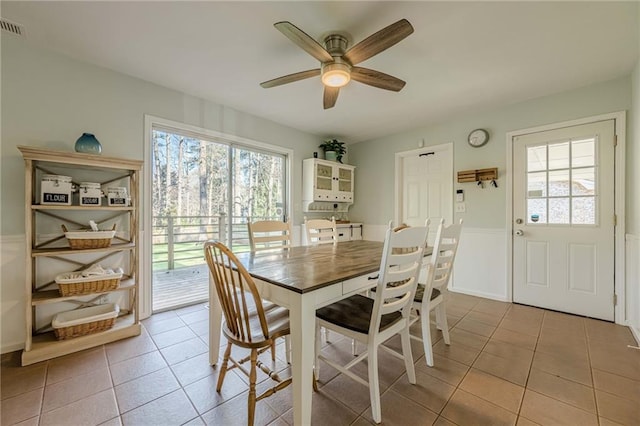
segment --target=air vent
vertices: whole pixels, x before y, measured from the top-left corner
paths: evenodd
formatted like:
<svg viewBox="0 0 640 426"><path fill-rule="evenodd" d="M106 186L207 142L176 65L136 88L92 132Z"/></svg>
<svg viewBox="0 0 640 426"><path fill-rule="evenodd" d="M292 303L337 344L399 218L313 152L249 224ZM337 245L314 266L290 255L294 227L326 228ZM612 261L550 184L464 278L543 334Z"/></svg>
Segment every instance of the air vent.
<svg viewBox="0 0 640 426"><path fill-rule="evenodd" d="M23 25L14 23L3 18L0 18L0 27L2 31L10 33L18 36L25 37L25 29Z"/></svg>

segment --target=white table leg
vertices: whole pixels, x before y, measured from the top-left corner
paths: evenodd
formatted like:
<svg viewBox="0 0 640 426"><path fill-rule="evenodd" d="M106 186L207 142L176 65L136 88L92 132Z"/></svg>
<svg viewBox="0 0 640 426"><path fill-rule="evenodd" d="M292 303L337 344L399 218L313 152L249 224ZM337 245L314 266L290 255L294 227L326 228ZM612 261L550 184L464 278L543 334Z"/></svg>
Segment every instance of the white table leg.
<svg viewBox="0 0 640 426"><path fill-rule="evenodd" d="M210 274L209 277L209 359L210 365L217 365L219 357L222 311L215 288L215 285Z"/></svg>
<svg viewBox="0 0 640 426"><path fill-rule="evenodd" d="M314 357L315 331L315 300L313 292L296 296L290 305L290 318L292 349L292 363L294 426L306 426L311 424L312 396L313 392L312 385L312 380Z"/></svg>

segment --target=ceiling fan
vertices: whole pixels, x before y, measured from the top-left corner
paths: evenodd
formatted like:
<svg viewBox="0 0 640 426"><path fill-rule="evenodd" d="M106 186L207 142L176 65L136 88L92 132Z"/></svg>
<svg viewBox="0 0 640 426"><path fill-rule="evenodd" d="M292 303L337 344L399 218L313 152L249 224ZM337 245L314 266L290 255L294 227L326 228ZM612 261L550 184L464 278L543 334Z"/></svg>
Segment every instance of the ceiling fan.
<svg viewBox="0 0 640 426"><path fill-rule="evenodd" d="M320 61L320 68L303 71L287 75L260 83L263 88L269 88L313 77L320 75L324 86L323 103L324 109L332 108L336 103L341 87L345 86L351 79L374 87L398 92L406 85L405 81L384 73L371 69L355 66L358 64L391 47L413 33L414 29L406 19L402 19L377 32L353 46L347 50L348 40L343 34L331 34L325 37L323 46L303 31L288 21L277 22L273 25L282 33L297 45L315 58Z"/></svg>

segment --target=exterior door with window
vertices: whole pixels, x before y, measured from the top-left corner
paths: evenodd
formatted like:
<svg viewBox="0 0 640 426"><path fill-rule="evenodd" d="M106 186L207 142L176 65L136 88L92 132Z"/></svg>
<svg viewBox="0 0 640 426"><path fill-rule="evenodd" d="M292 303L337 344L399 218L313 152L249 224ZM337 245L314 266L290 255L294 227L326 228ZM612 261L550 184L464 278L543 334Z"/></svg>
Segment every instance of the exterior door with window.
<svg viewBox="0 0 640 426"><path fill-rule="evenodd" d="M615 242L614 177L614 120L609 120L519 136L513 138L513 296L514 302L612 321L614 317L614 246Z"/></svg>

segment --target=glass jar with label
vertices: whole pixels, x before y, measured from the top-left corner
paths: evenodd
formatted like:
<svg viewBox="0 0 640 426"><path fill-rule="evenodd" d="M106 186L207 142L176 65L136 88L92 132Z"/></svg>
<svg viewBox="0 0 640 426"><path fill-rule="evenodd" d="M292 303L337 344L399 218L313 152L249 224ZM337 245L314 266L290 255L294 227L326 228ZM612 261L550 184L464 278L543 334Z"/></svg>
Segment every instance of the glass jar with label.
<svg viewBox="0 0 640 426"><path fill-rule="evenodd" d="M101 206L102 201L101 199L103 195L100 184L92 182L81 182L79 189L79 202L80 206Z"/></svg>
<svg viewBox="0 0 640 426"><path fill-rule="evenodd" d="M109 187L107 192L108 206L129 206L129 199L127 189L126 187Z"/></svg>
<svg viewBox="0 0 640 426"><path fill-rule="evenodd" d="M71 205L71 200L72 184L71 177L68 176L54 175L47 174L42 176L41 185L41 204L46 205Z"/></svg>

